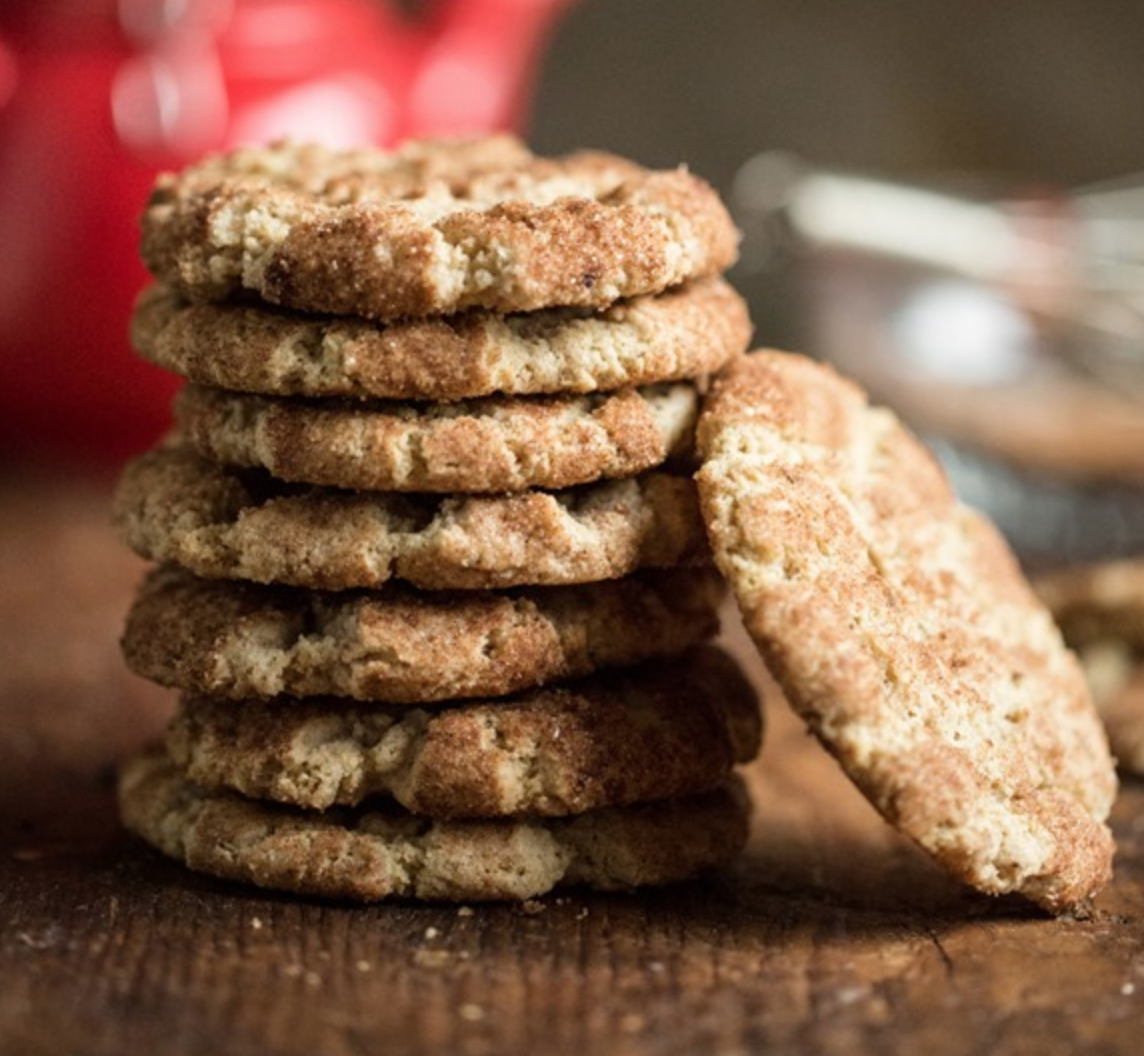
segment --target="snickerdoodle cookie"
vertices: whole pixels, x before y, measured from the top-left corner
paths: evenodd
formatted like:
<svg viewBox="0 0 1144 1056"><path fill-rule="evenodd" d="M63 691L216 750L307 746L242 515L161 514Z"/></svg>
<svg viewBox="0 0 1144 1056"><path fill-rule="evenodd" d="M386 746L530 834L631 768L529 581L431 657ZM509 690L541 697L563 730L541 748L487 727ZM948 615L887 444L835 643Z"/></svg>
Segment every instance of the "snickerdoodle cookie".
<svg viewBox="0 0 1144 1056"><path fill-rule="evenodd" d="M425 592L392 583L377 591L321 592L227 580L203 580L173 565L155 569L140 586L127 618L122 643L125 660L135 673L166 686L222 698L323 695L397 703L423 703L478 696L498 696L533 686L678 653L716 633L723 583L713 568L648 572L586 585L501 591Z"/></svg>
<svg viewBox="0 0 1144 1056"><path fill-rule="evenodd" d="M884 816L960 879L988 893L1020 892L1055 913L1084 906L1110 876L1113 843L1105 823L1117 786L1106 740L1078 664L993 526L958 502L933 457L887 410L869 406L864 393L826 367L796 355L760 351L737 362L718 383L699 423L700 500L718 565L732 585L749 631L793 706Z"/></svg>
<svg viewBox="0 0 1144 1056"><path fill-rule="evenodd" d="M1067 643L1078 652L1096 704L1107 731L1114 756L1122 772L1144 777L1144 558L1121 558L1059 568L1042 573L1034 581L1035 587L1056 618Z"/></svg>
<svg viewBox="0 0 1144 1056"><path fill-rule="evenodd" d="M169 753L191 782L203 788L227 788L250 796L316 809L359 804L374 795L388 794L414 813L440 819L577 814L601 807L688 795L714 788L760 751L761 723L756 691L728 655L709 647L682 654L679 658L603 673L502 698L455 703L431 708L371 705L327 698L232 701L193 696L184 698L166 739Z"/></svg>
<svg viewBox="0 0 1144 1056"><path fill-rule="evenodd" d="M741 784L733 780L720 789L690 797L599 810L564 818L440 821L409 814L382 801L354 809L307 811L225 793L208 793L188 782L164 754L151 752L132 759L121 769L118 800L124 825L162 852L194 870L221 878L299 894L359 901L375 901L399 897L446 901L525 900L567 884L614 890L679 881L735 858L747 840L750 807Z"/></svg>
<svg viewBox="0 0 1144 1056"><path fill-rule="evenodd" d="M602 479L629 477L658 466L690 449L700 397L695 384L679 383L580 396L494 397L455 403L373 402L295 399L246 394L195 385L184 387L174 407L182 436L205 457L229 465L264 468L277 479L362 490L483 493L565 488Z"/></svg>
<svg viewBox="0 0 1144 1056"><path fill-rule="evenodd" d="M287 142L214 156L158 180L143 216L142 256L155 275L194 300L223 300L246 290L273 304L382 320L453 313L474 307L512 313L558 306L605 307L622 298L658 292L726 269L737 257L738 232L713 188L684 169L651 171L613 155L588 151L554 159L538 158L510 136L465 141L410 142L393 151L344 150Z"/></svg>
<svg viewBox="0 0 1144 1056"><path fill-rule="evenodd" d="M686 477L656 472L554 492L532 490L504 496L423 496L290 486L255 471L242 472L219 466L182 446L149 450L124 468L114 500L113 516L123 540L144 558L178 563L202 576L291 584L320 589L377 587L394 577L427 589L472 589L581 583L620 577L638 569L708 563L709 555L692 480Z"/></svg>
<svg viewBox="0 0 1144 1056"><path fill-rule="evenodd" d="M746 350L752 329L744 301L723 279L713 278L597 310L564 308L506 315L483 311L396 321L385 326L356 317L312 315L244 303L195 303L158 284L139 297L131 327L133 345L143 358L201 384L268 395L458 401L496 394L524 395L584 393L703 377Z"/></svg>

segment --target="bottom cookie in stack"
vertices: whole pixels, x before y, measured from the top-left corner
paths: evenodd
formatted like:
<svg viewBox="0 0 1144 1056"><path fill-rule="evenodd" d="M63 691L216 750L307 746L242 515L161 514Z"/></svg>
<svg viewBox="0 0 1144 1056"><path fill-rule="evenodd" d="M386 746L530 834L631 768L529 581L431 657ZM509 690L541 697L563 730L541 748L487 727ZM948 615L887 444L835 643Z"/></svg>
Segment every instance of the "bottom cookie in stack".
<svg viewBox="0 0 1144 1056"><path fill-rule="evenodd" d="M616 889L679 881L738 855L747 838L750 803L732 771L759 751L762 729L756 693L730 657L711 646L700 646L673 658L591 675L496 699L407 706L355 702L344 698L240 700L184 695L163 747L128 763L120 778L121 811L127 826L163 852L202 872L281 890L357 901L405 897L467 901L532 898L564 884Z"/></svg>

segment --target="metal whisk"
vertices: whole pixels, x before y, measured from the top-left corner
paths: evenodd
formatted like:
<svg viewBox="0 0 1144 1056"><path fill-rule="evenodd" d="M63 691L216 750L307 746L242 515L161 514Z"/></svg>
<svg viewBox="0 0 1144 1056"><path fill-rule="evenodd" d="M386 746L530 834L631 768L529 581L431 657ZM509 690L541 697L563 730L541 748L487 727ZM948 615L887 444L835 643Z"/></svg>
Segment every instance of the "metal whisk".
<svg viewBox="0 0 1144 1056"><path fill-rule="evenodd" d="M788 154L768 151L751 158L737 173L731 196L744 232L744 267L760 269L789 249L844 251L895 260L975 282L1000 291L1033 317L1074 361L1072 366L1113 385L1144 391L1144 173L1069 192L1041 192L987 200L810 167Z"/></svg>

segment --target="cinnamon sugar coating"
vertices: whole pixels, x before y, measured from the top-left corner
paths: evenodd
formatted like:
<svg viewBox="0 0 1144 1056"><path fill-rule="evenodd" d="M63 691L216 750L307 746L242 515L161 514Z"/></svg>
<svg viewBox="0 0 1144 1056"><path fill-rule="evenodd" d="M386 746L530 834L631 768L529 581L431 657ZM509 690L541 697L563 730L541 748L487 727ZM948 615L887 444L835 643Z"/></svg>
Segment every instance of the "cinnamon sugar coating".
<svg viewBox="0 0 1144 1056"><path fill-rule="evenodd" d="M158 284L142 292L130 326L134 347L144 359L203 384L268 395L458 401L496 394L524 395L585 393L703 377L746 350L752 329L744 301L725 281L716 278L691 283L659 295L619 302L605 309L553 309L507 315L478 311L380 325L357 317L317 316L241 303L192 303Z"/></svg>
<svg viewBox="0 0 1144 1056"><path fill-rule="evenodd" d="M1020 892L1054 913L1083 908L1109 879L1114 845L1105 823L1117 786L1107 743L1079 666L996 530L981 516L959 504L932 455L886 410L871 407L859 388L803 356L759 351L735 364L715 387L699 426L701 504L718 565L732 585L749 631L793 706L882 814L961 880L990 894Z"/></svg>
<svg viewBox="0 0 1144 1056"><path fill-rule="evenodd" d="M559 489L603 479L631 477L690 451L700 395L693 384L680 383L581 396L493 397L458 403L426 403L316 401L249 395L195 385L185 386L176 401L176 416L182 436L205 457L229 465L263 468L279 480L379 491L502 493L538 488Z"/></svg>
<svg viewBox="0 0 1144 1056"><path fill-rule="evenodd" d="M124 542L145 558L176 563L204 577L244 579L330 590L375 587L396 578L426 589L480 589L527 585L561 585L617 578L639 569L708 564L710 559L692 480L660 471L553 492L532 490L504 496L431 496L360 492L283 484L259 472L227 470L182 447L159 447L138 457L123 470L113 501L113 519Z"/></svg>
<svg viewBox="0 0 1144 1056"><path fill-rule="evenodd" d="M581 885L610 891L679 881L729 861L742 850L748 835L749 805L741 785L733 782L718 790L686 798L594 811L568 818L537 820L434 821L374 803L356 810L313 812L252 800L229 793L207 793L190 784L164 754L154 752L131 759L121 772L118 795L124 825L162 852L198 872L262 887L312 896L368 902L400 897L439 901L525 900L562 886Z"/></svg>
<svg viewBox="0 0 1144 1056"><path fill-rule="evenodd" d="M726 269L737 257L738 233L713 188L684 169L655 172L602 152L582 152L555 159L538 158L508 136L469 141L411 142L394 151L342 150L287 142L215 156L158 180L143 217L142 255L155 275L194 300L224 300L245 289L271 304L383 320L446 314L475 308L514 313L558 306L605 307L622 298L654 293Z"/></svg>
<svg viewBox="0 0 1144 1056"><path fill-rule="evenodd" d="M676 654L716 633L723 585L714 569L664 570L571 587L521 588L509 591L426 592L391 583L379 591L321 592L227 580L203 580L173 565L153 570L140 587L127 618L121 646L130 669L145 678L186 691L229 699L322 696L395 703L428 703L478 696L499 696L558 680Z"/></svg>
<svg viewBox="0 0 1144 1056"><path fill-rule="evenodd" d="M414 813L440 819L506 816L564 816L602 807L677 797L713 789L728 778L734 765L753 760L761 744L761 717L754 689L729 656L709 647L666 660L561 683L499 699L458 702L434 708L369 705L332 698L232 701L202 697L185 697L167 735L167 751L194 784L313 809L359 804L374 795L388 794Z"/></svg>

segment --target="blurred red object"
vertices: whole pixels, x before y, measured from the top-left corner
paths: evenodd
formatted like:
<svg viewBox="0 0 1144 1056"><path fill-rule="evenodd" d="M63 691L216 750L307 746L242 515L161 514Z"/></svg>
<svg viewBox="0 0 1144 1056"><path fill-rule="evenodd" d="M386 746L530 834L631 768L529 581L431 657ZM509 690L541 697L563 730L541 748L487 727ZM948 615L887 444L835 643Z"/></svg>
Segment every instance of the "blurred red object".
<svg viewBox="0 0 1144 1056"><path fill-rule="evenodd" d="M206 151L289 136L340 145L394 143L411 135L445 135L521 129L539 56L554 18L571 0L440 0L413 18L377 0L3 0L0 11L0 454L7 460L39 453L112 464L152 443L166 427L176 380L133 358L126 336L131 303L147 278L138 258L138 219L156 171L185 164Z"/></svg>

